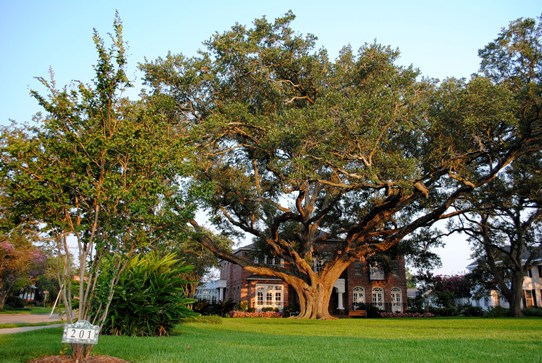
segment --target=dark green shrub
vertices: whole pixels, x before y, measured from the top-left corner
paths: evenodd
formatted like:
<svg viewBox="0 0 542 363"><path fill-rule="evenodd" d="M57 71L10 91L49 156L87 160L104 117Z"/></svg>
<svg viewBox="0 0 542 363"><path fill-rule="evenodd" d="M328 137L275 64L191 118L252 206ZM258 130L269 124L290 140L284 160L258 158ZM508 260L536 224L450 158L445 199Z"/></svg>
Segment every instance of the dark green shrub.
<svg viewBox="0 0 542 363"><path fill-rule="evenodd" d="M525 316L529 316L542 317L542 309L538 307L532 307L524 309L522 311Z"/></svg>
<svg viewBox="0 0 542 363"><path fill-rule="evenodd" d="M289 305L283 308L283 316L286 317L297 315L299 314L300 309L298 305Z"/></svg>
<svg viewBox="0 0 542 363"><path fill-rule="evenodd" d="M154 251L143 256L139 255L133 258L128 264L115 288L115 292L108 316L102 330L103 334L138 336L158 336L169 335L175 326L184 318L196 315L186 306L196 301L185 297L184 290L186 283L180 276L190 271L192 267L186 266L172 254L162 256Z"/></svg>
<svg viewBox="0 0 542 363"><path fill-rule="evenodd" d="M489 309L486 314L487 317L505 317L509 316L509 309L499 306L494 306Z"/></svg>
<svg viewBox="0 0 542 363"><path fill-rule="evenodd" d="M458 316L459 312L457 308L449 307L448 308L444 307L437 308L435 307L431 307L430 309L429 307L429 312L437 316Z"/></svg>
<svg viewBox="0 0 542 363"><path fill-rule="evenodd" d="M461 311L461 315L466 316L480 317L485 315L485 312L483 308L476 306L464 306L462 310Z"/></svg>
<svg viewBox="0 0 542 363"><path fill-rule="evenodd" d="M5 303L6 307L13 309L24 309L25 307L25 303L23 299L17 296L8 296L6 299Z"/></svg>
<svg viewBox="0 0 542 363"><path fill-rule="evenodd" d="M237 304L230 300L223 301L219 301L215 303L211 303L205 300L198 300L193 306L193 310L198 313L204 315L216 315L226 317L229 313L235 309L236 305Z"/></svg>

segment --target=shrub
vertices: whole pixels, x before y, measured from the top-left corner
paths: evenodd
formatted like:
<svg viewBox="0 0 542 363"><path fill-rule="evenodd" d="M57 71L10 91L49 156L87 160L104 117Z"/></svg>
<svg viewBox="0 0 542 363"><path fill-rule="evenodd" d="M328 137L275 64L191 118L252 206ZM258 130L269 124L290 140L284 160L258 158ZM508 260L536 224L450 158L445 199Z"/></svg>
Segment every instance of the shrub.
<svg viewBox="0 0 542 363"><path fill-rule="evenodd" d="M298 315L300 310L299 306L297 305L289 305L283 308L283 316L289 317L288 316Z"/></svg>
<svg viewBox="0 0 542 363"><path fill-rule="evenodd" d="M406 311L408 312L400 313L382 312L381 311L380 316L384 318L391 318L389 317L396 318L402 318L406 317L413 318L421 318L434 317L434 314L430 313L410 312Z"/></svg>
<svg viewBox="0 0 542 363"><path fill-rule="evenodd" d="M359 304L356 310L366 310L367 312L367 317L370 318L379 318L381 313L381 310L376 306L372 304Z"/></svg>
<svg viewBox="0 0 542 363"><path fill-rule="evenodd" d="M199 300L194 304L193 309L194 311L203 315L216 315L224 317L228 316L229 313L234 310L236 305L233 301L229 300L223 301L219 301L215 303L211 303L205 300Z"/></svg>
<svg viewBox="0 0 542 363"><path fill-rule="evenodd" d="M493 306L495 307L491 307L486 313L486 316L489 317L505 317L509 316L509 309L499 306Z"/></svg>
<svg viewBox="0 0 542 363"><path fill-rule="evenodd" d="M5 305L10 308L13 309L24 309L25 307L25 301L21 298L17 296L10 296L6 298Z"/></svg>
<svg viewBox="0 0 542 363"><path fill-rule="evenodd" d="M522 311L525 316L529 316L542 317L542 309L537 307L532 307L524 309Z"/></svg>
<svg viewBox="0 0 542 363"><path fill-rule="evenodd" d="M429 307L429 312L437 316L457 316L459 315L459 311L455 308L451 307L446 308L446 307L437 308L435 307L431 307L430 309Z"/></svg>
<svg viewBox="0 0 542 363"><path fill-rule="evenodd" d="M182 280L181 275L191 270L192 266L186 266L172 254L162 256L154 251L143 256L139 255L131 260L124 271L115 289L115 294L112 301L109 314L102 329L103 334L138 336L157 336L169 335L175 326L181 322L183 318L196 315L186 306L196 301L185 297L184 288L187 282Z"/></svg>
<svg viewBox="0 0 542 363"><path fill-rule="evenodd" d="M282 317L282 313L275 311L270 311L250 312L236 311L232 311L229 315L230 317L235 318L278 318Z"/></svg>
<svg viewBox="0 0 542 363"><path fill-rule="evenodd" d="M461 311L461 315L466 316L480 317L485 315L485 311L481 307L475 306L464 306L462 310Z"/></svg>

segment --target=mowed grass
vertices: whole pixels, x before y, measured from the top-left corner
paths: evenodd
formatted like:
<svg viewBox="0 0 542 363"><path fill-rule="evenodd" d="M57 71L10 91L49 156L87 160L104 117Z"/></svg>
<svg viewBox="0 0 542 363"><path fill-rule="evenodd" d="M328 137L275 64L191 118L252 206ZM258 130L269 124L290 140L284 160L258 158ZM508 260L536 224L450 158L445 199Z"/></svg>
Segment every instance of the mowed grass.
<svg viewBox="0 0 542 363"><path fill-rule="evenodd" d="M542 362L542 318L508 319L458 318L430 318L426 319L343 319L331 321L309 321L289 319L223 319L221 324L191 322L179 326L175 336L146 338L101 336L92 354L102 354L120 357L132 362L321 362ZM61 342L62 328L52 328L38 331L8 335L0 335L0 362L25 362L38 356L58 354L67 349Z"/></svg>

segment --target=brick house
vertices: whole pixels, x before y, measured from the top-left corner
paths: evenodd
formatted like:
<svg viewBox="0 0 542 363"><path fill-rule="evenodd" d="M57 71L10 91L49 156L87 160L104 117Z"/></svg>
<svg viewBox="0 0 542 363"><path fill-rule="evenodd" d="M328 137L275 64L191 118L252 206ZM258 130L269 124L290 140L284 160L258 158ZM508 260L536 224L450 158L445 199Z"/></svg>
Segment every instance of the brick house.
<svg viewBox="0 0 542 363"><path fill-rule="evenodd" d="M365 304L373 304L383 311L400 312L407 310L407 295L405 261L403 257L397 257L389 262L385 269L376 264L357 262L350 265L335 283L333 292L330 302L330 313L336 315L346 314L351 310L355 310ZM239 266L222 260L220 272L220 280L217 281L218 293L222 300L231 300L237 303L245 302L248 307L260 310L267 308L272 308L282 310L287 306L294 307L298 305L297 293L279 278L257 275L247 271ZM233 252L240 256L248 257L255 256L255 246L251 244L237 249ZM280 258L265 256L263 257L255 257L255 262L273 265L285 264ZM315 260L313 268L317 272L321 264L320 260ZM326 242L330 244L334 242Z"/></svg>

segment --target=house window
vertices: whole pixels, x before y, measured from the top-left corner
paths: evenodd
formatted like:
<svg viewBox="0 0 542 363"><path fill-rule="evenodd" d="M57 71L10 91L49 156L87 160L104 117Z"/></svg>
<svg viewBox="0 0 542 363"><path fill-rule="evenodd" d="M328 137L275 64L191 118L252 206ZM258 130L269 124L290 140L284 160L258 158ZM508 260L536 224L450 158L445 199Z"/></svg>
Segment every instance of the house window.
<svg viewBox="0 0 542 363"><path fill-rule="evenodd" d="M384 269L378 264L374 264L370 265L370 280L384 280L385 278L384 273Z"/></svg>
<svg viewBox="0 0 542 363"><path fill-rule="evenodd" d="M365 289L362 287L356 286L353 290L353 309L355 310L359 308L361 304L365 304Z"/></svg>
<svg viewBox="0 0 542 363"><path fill-rule="evenodd" d="M324 260L320 259L314 259L313 262L313 271L317 273L321 271L325 262Z"/></svg>
<svg viewBox="0 0 542 363"><path fill-rule="evenodd" d="M283 285L260 284L256 284L256 304L255 308L258 310L265 308L282 309L284 304L283 303Z"/></svg>
<svg viewBox="0 0 542 363"><path fill-rule="evenodd" d="M379 287L375 287L372 291L372 304L382 310L384 309L384 293L383 289Z"/></svg>
<svg viewBox="0 0 542 363"><path fill-rule="evenodd" d="M392 312L402 312L403 307L402 304L402 296L401 289L396 287L392 288L391 292Z"/></svg>
<svg viewBox="0 0 542 363"><path fill-rule="evenodd" d="M356 276L361 276L362 274L362 269L363 271L362 264L358 261L357 261L353 263L353 269Z"/></svg>

